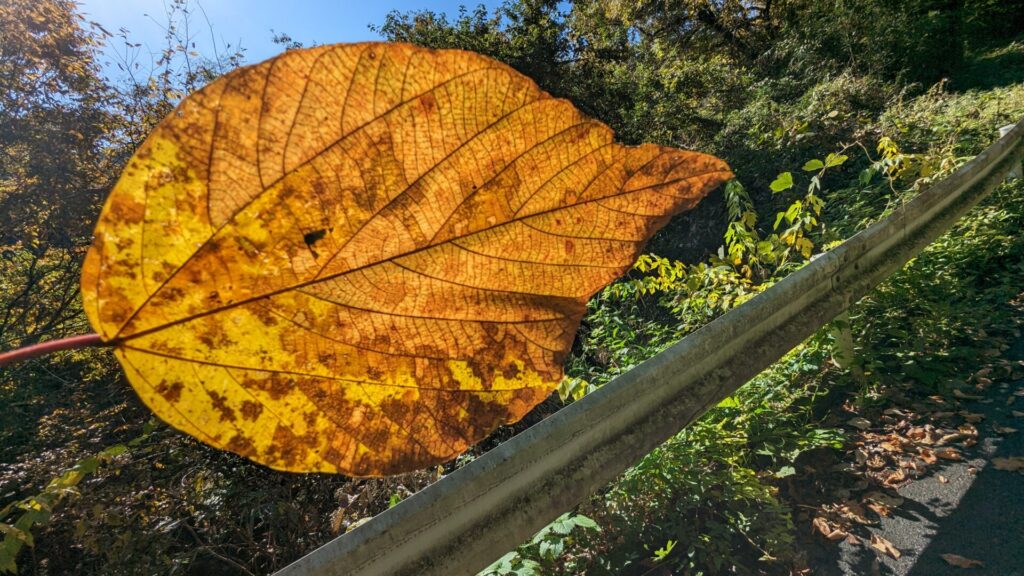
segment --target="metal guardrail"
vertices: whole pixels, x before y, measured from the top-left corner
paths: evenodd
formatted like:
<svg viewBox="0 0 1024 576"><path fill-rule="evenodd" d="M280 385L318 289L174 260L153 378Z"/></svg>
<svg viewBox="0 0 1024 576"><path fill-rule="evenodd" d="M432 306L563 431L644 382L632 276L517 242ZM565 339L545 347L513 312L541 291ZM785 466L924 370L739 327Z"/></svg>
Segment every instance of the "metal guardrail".
<svg viewBox="0 0 1024 576"><path fill-rule="evenodd" d="M610 481L823 326L916 255L998 185L1024 157L1024 125L1024 121L950 177L934 185L890 215L803 267L761 294L705 326L659 354L352 531L328 543L278 572L278 576L339 575L436 575L475 574Z"/></svg>

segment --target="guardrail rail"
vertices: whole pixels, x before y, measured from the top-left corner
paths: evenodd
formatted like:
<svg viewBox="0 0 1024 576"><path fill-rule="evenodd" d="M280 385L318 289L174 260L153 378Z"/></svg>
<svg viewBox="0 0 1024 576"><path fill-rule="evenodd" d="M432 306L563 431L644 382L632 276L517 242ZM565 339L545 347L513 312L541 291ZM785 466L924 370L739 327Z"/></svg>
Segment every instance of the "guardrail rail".
<svg viewBox="0 0 1024 576"><path fill-rule="evenodd" d="M946 179L931 186L908 203L747 302L691 334L654 357L348 533L338 537L278 572L278 576L377 575L432 575L475 574L609 482L845 310L935 240L999 184L1024 158L1024 124L1023 120L990 147Z"/></svg>

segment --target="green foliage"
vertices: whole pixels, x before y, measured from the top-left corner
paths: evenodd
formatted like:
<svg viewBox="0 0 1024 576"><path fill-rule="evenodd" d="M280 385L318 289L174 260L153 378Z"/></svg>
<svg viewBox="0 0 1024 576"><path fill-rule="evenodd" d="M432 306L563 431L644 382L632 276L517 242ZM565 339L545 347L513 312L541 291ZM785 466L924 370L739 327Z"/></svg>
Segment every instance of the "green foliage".
<svg viewBox="0 0 1024 576"><path fill-rule="evenodd" d="M991 353L979 330L995 333L1008 316L998 308L1018 294L1024 272L1019 231L1024 211L1019 183L1001 188L995 196L854 309L852 329L858 346L855 360L862 377L838 368L837 330L824 329L627 472L586 510L606 531L583 540L572 555L597 551L587 573L641 573L661 562L677 573L784 572L791 561L793 527L790 511L774 489L781 480L799 476L801 455L844 446L843 430L822 420L830 396L845 388L858 390L859 402L876 402L887 384L909 380L925 394L947 391L946 384L982 355ZM770 235L758 228L758 216L742 186L734 182L724 192L729 220L723 247L705 263L689 265L654 255L643 255L630 278L607 289L591 305L586 331L571 362L567 387L576 399L799 267L808 257L795 247L804 239L823 250L886 214L928 184L946 176L968 159L962 152L978 150L992 140L1004 118L1024 114L1023 88L1000 97L1011 108L985 107L975 129L968 102L987 98L931 93L905 108L908 117L934 131L902 146L893 138L909 131L883 136L870 149L855 144L806 162L779 193L790 201L775 217ZM668 540L681 543L671 551L655 555ZM973 146L962 139L978 131ZM798 182L807 192L794 198Z"/></svg>
<svg viewBox="0 0 1024 576"><path fill-rule="evenodd" d="M16 560L22 546L34 546L33 528L49 522L56 508L65 498L78 496L78 485L101 466L127 451L129 446L119 444L104 449L94 456L87 457L59 476L51 480L42 491L37 494L9 504L0 511L0 519L5 519L13 514L18 514L12 523L0 523L0 532L4 532L4 537L0 544L0 572L12 574L17 572Z"/></svg>
<svg viewBox="0 0 1024 576"><path fill-rule="evenodd" d="M480 573L480 576L539 576L555 570L563 570L574 571L577 565L573 558L562 558L568 548L574 544L579 534L589 531L600 532L600 528L594 520L579 514L566 513L560 516L540 531L528 542L520 546L515 550L506 554L493 564Z"/></svg>

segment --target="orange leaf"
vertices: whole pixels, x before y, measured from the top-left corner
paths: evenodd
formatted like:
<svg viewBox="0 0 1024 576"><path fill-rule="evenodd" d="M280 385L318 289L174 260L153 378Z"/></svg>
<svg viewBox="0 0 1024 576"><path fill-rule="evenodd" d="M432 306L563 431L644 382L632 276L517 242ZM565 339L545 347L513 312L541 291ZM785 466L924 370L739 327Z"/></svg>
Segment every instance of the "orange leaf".
<svg viewBox="0 0 1024 576"><path fill-rule="evenodd" d="M731 175L727 165L714 157L652 145L628 147L613 143L611 131L501 63L464 51L436 51L398 44L365 43L296 50L228 74L186 99L149 137L129 163L103 209L82 275L83 302L92 327L112 346L141 399L170 424L206 442L280 470L338 472L358 476L399 473L449 460L502 424L517 421L555 388L588 298L630 268L646 240L674 214L687 210Z"/></svg>
<svg viewBox="0 0 1024 576"><path fill-rule="evenodd" d="M812 528L822 534L828 541L837 542L845 539L850 535L845 531L838 527L833 527L828 521L821 517L816 517L812 522Z"/></svg>

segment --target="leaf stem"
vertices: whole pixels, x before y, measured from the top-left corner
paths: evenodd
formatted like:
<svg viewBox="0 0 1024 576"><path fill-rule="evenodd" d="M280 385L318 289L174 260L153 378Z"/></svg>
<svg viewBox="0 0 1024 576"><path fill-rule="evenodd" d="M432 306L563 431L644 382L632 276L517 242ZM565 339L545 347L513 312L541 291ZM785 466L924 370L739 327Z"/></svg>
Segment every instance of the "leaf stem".
<svg viewBox="0 0 1024 576"><path fill-rule="evenodd" d="M100 335L95 333L91 333L44 342L0 353L0 367L57 351L75 349L93 346L103 346L109 344L102 341Z"/></svg>

